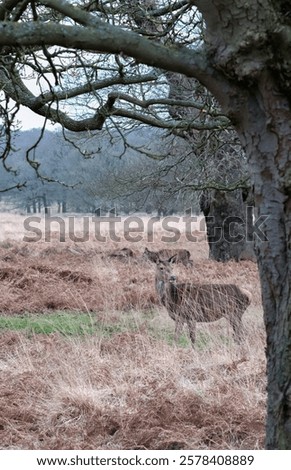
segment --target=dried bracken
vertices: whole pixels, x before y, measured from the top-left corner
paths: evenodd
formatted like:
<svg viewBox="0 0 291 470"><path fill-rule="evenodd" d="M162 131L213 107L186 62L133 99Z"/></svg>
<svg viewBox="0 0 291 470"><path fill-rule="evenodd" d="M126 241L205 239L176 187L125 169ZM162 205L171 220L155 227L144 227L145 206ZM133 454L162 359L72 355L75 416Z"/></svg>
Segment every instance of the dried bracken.
<svg viewBox="0 0 291 470"><path fill-rule="evenodd" d="M153 341L144 333L123 333L107 340L99 340L95 337L68 341L56 335L28 338L21 334L7 332L0 335L1 347L0 378L0 435L2 448L40 449L254 449L263 447L265 406L264 393L265 384L263 360L253 355L251 349L244 361L235 361L232 355L221 350L194 356L190 349L174 349L163 342Z"/></svg>
<svg viewBox="0 0 291 470"><path fill-rule="evenodd" d="M0 277L0 312L4 313L15 314L26 312L37 312L55 309L70 309L92 311L96 312L110 309L119 310L127 310L133 308L146 309L158 304L158 300L155 291L153 279L155 268L154 264L145 262L142 256L144 248L134 250L137 254L133 257L109 256L113 253L112 242L100 247L95 241L86 243L74 244L63 243L56 241L49 243L40 242L36 243L28 243L11 241L7 247L0 246L0 258L1 262ZM260 305L260 295L257 268L255 264L251 262L221 264L205 259L195 259L195 249L201 249L201 245L192 247L194 266L186 269L182 266L176 266L181 280L186 279L192 282L212 283L216 282L227 283L232 282L251 292L253 305Z"/></svg>

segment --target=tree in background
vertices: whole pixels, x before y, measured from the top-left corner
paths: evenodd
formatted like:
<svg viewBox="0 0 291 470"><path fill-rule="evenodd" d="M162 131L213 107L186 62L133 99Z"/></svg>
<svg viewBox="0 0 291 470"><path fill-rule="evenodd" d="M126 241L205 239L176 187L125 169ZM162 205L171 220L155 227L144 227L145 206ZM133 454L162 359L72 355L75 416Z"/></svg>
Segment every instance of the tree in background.
<svg viewBox="0 0 291 470"><path fill-rule="evenodd" d="M205 216L210 257L218 261L240 260L242 254L246 255L246 247L250 245L250 257L254 259L253 244L246 241L247 224L252 226L252 219L246 217L247 209L243 196L243 192L249 194L251 190L246 164L246 160L238 139L231 129L203 129L203 125L208 121L209 114L218 116L221 112L214 97L196 79L168 71L165 75L169 86L168 98L170 99L168 109L169 114L175 121L186 122L200 121L202 128L198 131L190 127L182 129L173 129L172 133L185 140L192 151L191 156L200 168L200 174L185 173L182 178L176 180L175 189L184 191L186 178L194 190L198 188L202 191L200 207ZM163 28L161 23L156 16L150 14L152 10L158 11L159 2L154 0L141 0L138 6L131 8L129 14L137 26L151 37L170 44L174 47L181 47L188 44L191 37L189 27L185 27L184 34L177 36L172 30L170 34ZM195 27L197 37L203 38L203 21L197 21ZM186 106L187 102L196 102L196 107ZM226 226L225 219L232 222ZM231 224L235 226L235 230L231 229ZM181 152L186 150L181 145ZM193 179L189 181L190 174Z"/></svg>
<svg viewBox="0 0 291 470"><path fill-rule="evenodd" d="M270 449L291 449L291 284L290 280L291 260L291 195L290 132L291 121L290 98L290 47L291 39L289 2L278 0L242 1L216 0L199 0L159 1L158 8L148 5L147 14L159 22L160 37L165 38L173 33L175 40L170 42L156 40L132 22L128 13L129 7L140 8L136 2L100 1L76 2L74 7L70 1L50 0L35 2L4 0L0 3L0 36L1 54L0 81L2 93L20 105L28 106L35 112L75 132L99 130L110 121L117 126L125 117L157 127L182 129L211 130L226 127L231 122L237 133L246 153L254 190L254 199L265 234L258 243L257 250L263 297L264 317L267 335L268 405L266 446ZM220 105L224 115L215 115L207 108L207 119L187 122L183 119L174 121L167 112L169 105L182 105L164 95L165 70L193 77L211 92ZM25 80L29 72L39 78L40 91L33 93L27 89ZM85 98L88 112L85 116L69 104L81 96ZM82 69L83 82L74 87L74 79ZM188 36L188 46L179 46L179 36ZM143 95L134 95L136 84L142 84ZM156 85L157 93L148 95L149 83ZM196 27L203 19L204 25L202 39ZM188 102L182 104L198 108L198 104Z"/></svg>

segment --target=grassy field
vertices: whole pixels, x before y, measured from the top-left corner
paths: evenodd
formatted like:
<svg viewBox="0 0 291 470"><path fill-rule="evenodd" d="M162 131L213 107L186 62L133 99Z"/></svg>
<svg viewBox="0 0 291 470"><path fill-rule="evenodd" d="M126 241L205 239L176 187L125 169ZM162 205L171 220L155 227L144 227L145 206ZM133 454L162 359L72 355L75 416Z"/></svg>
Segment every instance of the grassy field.
<svg viewBox="0 0 291 470"><path fill-rule="evenodd" d="M51 241L23 242L23 217L2 214L0 254L1 261L0 280L0 443L1 449L257 449L263 447L265 410L265 342L257 267L250 262L220 264L207 259L207 247L202 233L198 243L191 243L182 236L172 247L190 249L194 268L177 267L178 278L201 282L234 282L252 293L252 303L244 316L245 340L240 346L234 343L230 327L225 320L208 324L199 324L197 342L193 350L185 333L177 346L173 341L174 323L159 303L154 290L154 266L141 258L145 245L154 250L165 246L161 241L162 228L156 228L154 244L149 245L145 239L133 245L126 240L120 227L121 242L99 243L92 238L86 243L60 242L55 234ZM111 256L120 247L131 247L135 253L131 260Z"/></svg>

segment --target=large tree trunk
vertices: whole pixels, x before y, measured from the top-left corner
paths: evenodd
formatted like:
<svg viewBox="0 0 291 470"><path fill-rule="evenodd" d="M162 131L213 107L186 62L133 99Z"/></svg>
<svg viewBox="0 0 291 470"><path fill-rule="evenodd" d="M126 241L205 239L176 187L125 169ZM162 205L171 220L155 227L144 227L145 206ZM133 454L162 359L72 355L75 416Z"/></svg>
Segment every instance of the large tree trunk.
<svg viewBox="0 0 291 470"><path fill-rule="evenodd" d="M261 281L264 316L267 338L266 354L267 358L267 388L268 394L266 440L266 449L291 449L291 249L291 163L290 146L291 124L289 54L282 48L280 42L286 36L286 44L290 44L289 8L283 12L283 3L266 1L254 2L220 0L214 1L194 0L203 15L207 28L206 40L212 64L216 71L213 75L214 82L209 86L236 128L247 153L250 171L253 179L255 202L259 216L267 216L264 225L266 239L257 242L258 262ZM214 81L218 76L220 80L219 88Z"/></svg>
<svg viewBox="0 0 291 470"><path fill-rule="evenodd" d="M242 259L248 259L255 261L252 241L246 239L252 235L252 216L251 207L247 207L245 203L242 190L231 191L231 192L217 190L203 191L200 200L200 207L205 217L207 232L207 238L209 246L209 257L217 261L226 262L230 260L240 261Z"/></svg>
<svg viewBox="0 0 291 470"><path fill-rule="evenodd" d="M291 291L290 279L291 263L291 170L290 151L291 117L290 104L287 98L280 93L270 75L262 78L256 91L249 96L245 111L245 117L239 130L242 139L245 143L254 180L255 199L258 210L258 215L268 216L264 223L265 233L267 240L258 242L258 259L261 282L265 324L267 336L268 405L266 445L267 449L291 449Z"/></svg>

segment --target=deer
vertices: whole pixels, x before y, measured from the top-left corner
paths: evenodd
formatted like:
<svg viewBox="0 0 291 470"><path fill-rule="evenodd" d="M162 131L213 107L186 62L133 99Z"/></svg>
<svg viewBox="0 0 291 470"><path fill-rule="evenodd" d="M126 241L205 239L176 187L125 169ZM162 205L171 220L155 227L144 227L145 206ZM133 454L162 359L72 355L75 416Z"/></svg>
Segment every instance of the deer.
<svg viewBox="0 0 291 470"><path fill-rule="evenodd" d="M153 251L151 251L147 248L146 247L143 254L143 258L147 259L155 263L160 259L166 259L170 257L172 258L172 262L175 263L181 263L185 266L192 266L193 261L189 259L191 255L189 251L185 249L162 249L157 252Z"/></svg>
<svg viewBox="0 0 291 470"><path fill-rule="evenodd" d="M185 282L177 282L177 278L172 274L172 266L175 255L167 260L158 258L156 265L155 287L160 301L167 310L169 315L175 322L175 334L174 339L177 344L182 332L183 326L186 322L189 332L189 336L193 347L194 347L196 336L196 322L213 322L224 317L230 322L234 332L234 338L236 342L241 342L243 335L243 331L242 316L251 302L251 294L234 284L204 284Z"/></svg>
<svg viewBox="0 0 291 470"><path fill-rule="evenodd" d="M132 249L125 247L124 248L118 249L115 250L108 254L110 255L107 256L114 258L121 259L119 260L124 260L132 258L134 258L135 255Z"/></svg>

